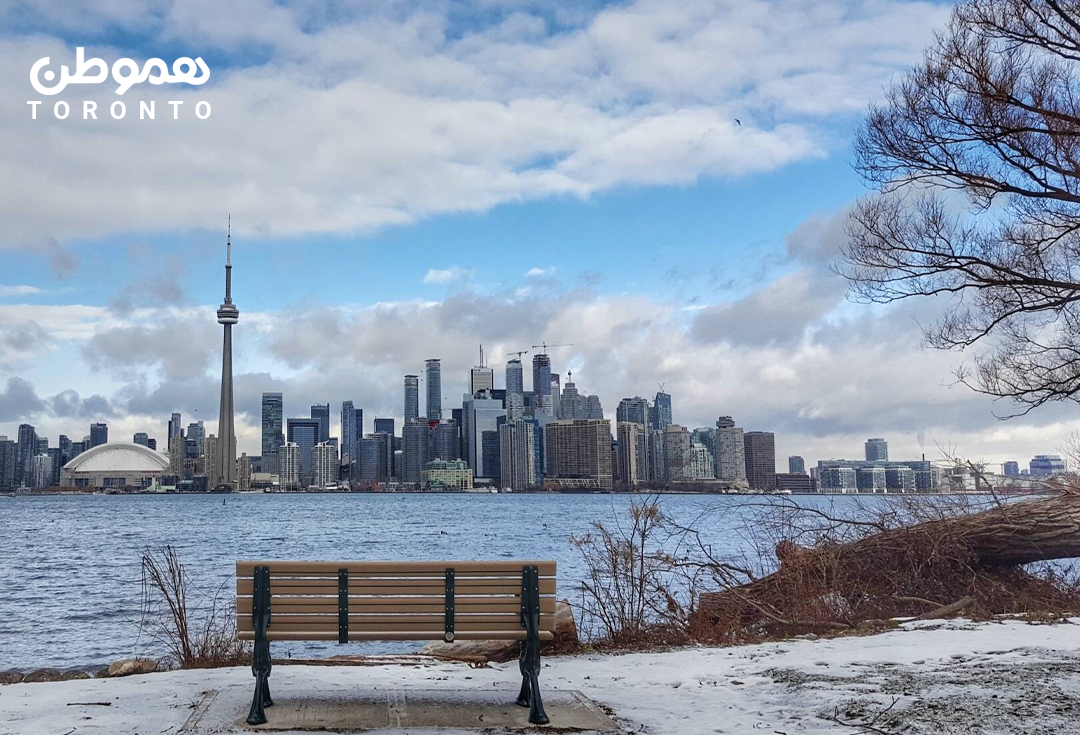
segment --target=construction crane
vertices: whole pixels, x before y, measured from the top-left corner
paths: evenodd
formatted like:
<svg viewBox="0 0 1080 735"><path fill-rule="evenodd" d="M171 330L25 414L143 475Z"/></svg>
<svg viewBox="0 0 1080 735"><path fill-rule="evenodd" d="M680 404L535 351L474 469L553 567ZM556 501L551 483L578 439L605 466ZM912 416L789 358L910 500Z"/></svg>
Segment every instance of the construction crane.
<svg viewBox="0 0 1080 735"><path fill-rule="evenodd" d="M507 356L515 355L519 361L524 354L528 354L529 350L523 350L521 351L512 351L507 353Z"/></svg>
<svg viewBox="0 0 1080 735"><path fill-rule="evenodd" d="M542 341L541 344L532 345L533 349L537 348L541 348L541 354L546 354L549 347L556 347L573 346L573 343L552 343L550 344Z"/></svg>

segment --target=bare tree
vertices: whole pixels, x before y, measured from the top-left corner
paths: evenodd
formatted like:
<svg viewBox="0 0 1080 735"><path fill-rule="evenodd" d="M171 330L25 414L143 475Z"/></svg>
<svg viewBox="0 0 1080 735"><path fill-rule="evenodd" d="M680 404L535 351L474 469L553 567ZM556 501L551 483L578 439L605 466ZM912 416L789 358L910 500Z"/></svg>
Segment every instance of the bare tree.
<svg viewBox="0 0 1080 735"><path fill-rule="evenodd" d="M928 345L941 349L976 350L972 361L957 368L958 378L976 391L1011 401L1020 414L1051 401L1080 400L1080 85L1080 2L1048 0L968 0L956 8L948 28L938 35L922 62L888 90L885 102L871 108L855 143L857 170L878 191L858 202L850 216L838 271L849 280L855 299L883 303L919 296L941 296L950 302L942 317L923 328Z"/></svg>

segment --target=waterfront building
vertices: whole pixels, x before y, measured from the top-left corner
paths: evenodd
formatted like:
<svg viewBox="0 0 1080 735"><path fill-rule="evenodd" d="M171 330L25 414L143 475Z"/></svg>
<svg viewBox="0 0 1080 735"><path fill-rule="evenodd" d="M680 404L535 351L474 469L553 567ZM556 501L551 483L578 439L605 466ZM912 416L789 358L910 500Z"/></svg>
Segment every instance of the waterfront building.
<svg viewBox="0 0 1080 735"><path fill-rule="evenodd" d="M338 485L340 464L338 457L337 447L333 444L328 442L320 442L311 449L312 485L323 488L332 487Z"/></svg>
<svg viewBox="0 0 1080 735"><path fill-rule="evenodd" d="M613 483L610 421L604 419L555 420L545 425L546 478L544 483L557 487L577 487L610 490Z"/></svg>
<svg viewBox="0 0 1080 735"><path fill-rule="evenodd" d="M38 489L45 489L52 485L55 457L47 452L35 455L32 460L32 467L33 481L31 486Z"/></svg>
<svg viewBox="0 0 1080 735"><path fill-rule="evenodd" d="M38 437L34 426L27 424L21 424L18 429L18 435L15 486L31 486L33 478L33 457L38 453Z"/></svg>
<svg viewBox="0 0 1080 735"><path fill-rule="evenodd" d="M884 474L884 491L891 493L916 492L936 492L939 486L939 480L929 461L923 460L883 461L848 460L838 459L818 461L816 476L819 492L826 493L864 492L877 492L881 484L881 476L864 473L861 485L857 481L857 474L860 469L878 467ZM846 470L842 474L837 470Z"/></svg>
<svg viewBox="0 0 1080 735"><path fill-rule="evenodd" d="M231 298L231 221L226 246L227 253L225 269L225 297L217 312L217 320L223 327L222 371L218 428L219 450L209 478L210 489L223 488L236 488L236 441L234 419L233 377L232 364L232 326L238 323L239 313Z"/></svg>
<svg viewBox="0 0 1080 735"><path fill-rule="evenodd" d="M635 486L648 481L646 434L644 424L634 421L619 421L617 425L617 474L620 484L627 486Z"/></svg>
<svg viewBox="0 0 1080 735"><path fill-rule="evenodd" d="M513 395L524 395L523 370L522 362L518 357L507 361L505 369L505 387L508 398Z"/></svg>
<svg viewBox="0 0 1080 735"><path fill-rule="evenodd" d="M355 460L358 450L357 445L363 433L363 409L356 409L352 401L343 401L341 410L340 425L340 435L341 465L346 467L351 476L351 465Z"/></svg>
<svg viewBox="0 0 1080 735"><path fill-rule="evenodd" d="M1066 466L1064 461L1060 455L1040 454L1033 457L1029 464L1029 474L1033 477L1048 477L1066 471Z"/></svg>
<svg viewBox="0 0 1080 735"><path fill-rule="evenodd" d="M60 483L64 487L121 488L147 488L168 473L170 466L169 459L163 455L142 445L132 443L114 442L89 448L62 467Z"/></svg>
<svg viewBox="0 0 1080 735"><path fill-rule="evenodd" d="M441 363L439 358L425 360L426 418L430 421L439 421L442 417Z"/></svg>
<svg viewBox="0 0 1080 735"><path fill-rule="evenodd" d="M422 473L425 465L432 459L430 455L433 449L433 445L431 423L425 418L418 419L402 427L402 457L403 465L401 474L399 478L402 482L416 484L422 482Z"/></svg>
<svg viewBox="0 0 1080 735"><path fill-rule="evenodd" d="M856 471L854 467L841 465L823 465L819 463L817 476L819 491L823 493L857 493L857 482Z"/></svg>
<svg viewBox="0 0 1080 735"><path fill-rule="evenodd" d="M746 478L750 488L756 490L769 492L775 489L775 438L773 432L751 431L744 434L744 453L746 468Z"/></svg>
<svg viewBox="0 0 1080 735"><path fill-rule="evenodd" d="M812 478L804 472L776 473L776 490L782 493L803 494L814 492L814 483Z"/></svg>
<svg viewBox="0 0 1080 735"><path fill-rule="evenodd" d="M359 441L358 470L353 479L369 482L387 482L391 475L390 463L392 462L392 437L384 433L377 433L367 435Z"/></svg>
<svg viewBox="0 0 1080 735"><path fill-rule="evenodd" d="M888 448L887 441L883 438L871 438L866 440L864 447L865 455L865 460L869 462L888 461Z"/></svg>
<svg viewBox="0 0 1080 735"><path fill-rule="evenodd" d="M108 427L106 423L92 423L90 426L90 446L93 447L108 443Z"/></svg>
<svg viewBox="0 0 1080 735"><path fill-rule="evenodd" d="M250 459L246 453L242 453L238 459L237 480L237 490L241 492L249 492L252 487L252 476L253 472L252 463Z"/></svg>
<svg viewBox="0 0 1080 735"><path fill-rule="evenodd" d="M324 443L328 441L330 437L329 431L330 425L330 403L316 404L311 405L309 414L311 419L317 420L319 428L318 432L317 443Z"/></svg>
<svg viewBox="0 0 1080 735"><path fill-rule="evenodd" d="M713 480L715 476L715 464L713 455L708 446L704 444L691 440L690 448L691 464L691 474L693 480Z"/></svg>
<svg viewBox="0 0 1080 735"><path fill-rule="evenodd" d="M302 467L300 448L298 444L292 441L287 441L281 446L279 461L280 466L279 481L281 490L296 490L300 488Z"/></svg>
<svg viewBox="0 0 1080 735"><path fill-rule="evenodd" d="M500 419L506 417L506 411L502 400L492 397L491 392L484 392L478 395L464 395L463 400L463 417L462 436L468 453L463 457L473 470L475 478L496 478L500 470L497 460L498 432ZM489 441L486 457L484 451L484 432L494 432L495 449Z"/></svg>
<svg viewBox="0 0 1080 735"><path fill-rule="evenodd" d="M716 470L716 478L737 487L744 486L746 482L745 441L743 429L736 426L731 416L722 416L717 419L714 444L715 449L714 454Z"/></svg>
<svg viewBox="0 0 1080 735"><path fill-rule="evenodd" d="M885 466L885 484L887 492L913 493L916 489L915 473L913 469L907 466L894 464L889 464Z"/></svg>
<svg viewBox="0 0 1080 735"><path fill-rule="evenodd" d="M499 428L500 450L500 486L519 491L538 485L538 476L536 464L536 423L531 421L513 420L502 424Z"/></svg>
<svg viewBox="0 0 1080 735"><path fill-rule="evenodd" d="M9 492L15 490L18 486L16 479L17 455L17 445L15 441L9 439L5 436L0 436L0 491Z"/></svg>
<svg viewBox="0 0 1080 735"><path fill-rule="evenodd" d="M304 485L310 484L312 478L311 451L320 441L321 424L318 418L301 417L287 419L286 425L287 441L297 444L299 449L300 482Z"/></svg>
<svg viewBox="0 0 1080 735"><path fill-rule="evenodd" d="M856 468L856 487L859 493L883 493L887 491L886 476L885 467L878 465L864 465Z"/></svg>
<svg viewBox="0 0 1080 735"><path fill-rule="evenodd" d="M459 459L460 443L460 434L457 422L451 419L442 421L433 427L434 435L433 439L434 449L432 459L453 460Z"/></svg>
<svg viewBox="0 0 1080 735"><path fill-rule="evenodd" d="M261 400L261 455L263 459L264 471L272 473L280 472L279 457L280 449L285 441L284 432L283 394L279 392L263 392Z"/></svg>
<svg viewBox="0 0 1080 735"><path fill-rule="evenodd" d="M418 408L419 389L418 388L418 376L414 375L404 375L404 414L403 423L407 424L417 419L419 415Z"/></svg>
<svg viewBox="0 0 1080 735"><path fill-rule="evenodd" d="M1003 474L1008 477L1020 477L1020 472L1018 461L1006 461L1003 465Z"/></svg>
<svg viewBox="0 0 1080 735"><path fill-rule="evenodd" d="M806 474L805 462L803 457L795 455L796 456L789 456L788 460L789 474Z"/></svg>
<svg viewBox="0 0 1080 735"><path fill-rule="evenodd" d="M668 425L663 432L664 461L666 473L665 479L670 482L681 482L693 480L693 459L691 453L691 439L689 431L684 427L677 425Z"/></svg>
<svg viewBox="0 0 1080 735"><path fill-rule="evenodd" d="M219 465L221 448L220 441L215 435L212 434L205 437L204 442L204 449L205 453L202 457L203 463L200 470L193 474L203 475L209 477L214 468ZM217 486L211 484L209 489L217 489Z"/></svg>
<svg viewBox="0 0 1080 735"><path fill-rule="evenodd" d="M421 474L421 483L425 489L436 491L443 490L469 490L473 488L473 472L463 460L440 460L436 459L425 464Z"/></svg>

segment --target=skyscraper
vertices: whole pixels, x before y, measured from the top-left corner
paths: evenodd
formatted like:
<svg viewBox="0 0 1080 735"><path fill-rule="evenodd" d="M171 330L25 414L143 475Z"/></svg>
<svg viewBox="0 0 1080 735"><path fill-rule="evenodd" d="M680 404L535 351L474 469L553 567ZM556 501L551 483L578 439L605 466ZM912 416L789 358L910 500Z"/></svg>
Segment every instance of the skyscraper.
<svg viewBox="0 0 1080 735"><path fill-rule="evenodd" d="M743 429L736 426L731 416L721 416L716 423L715 442L715 464L716 478L738 486L746 482L745 442Z"/></svg>
<svg viewBox="0 0 1080 735"><path fill-rule="evenodd" d="M545 427L545 449L547 454L546 473L549 480L560 486L611 489L613 464L610 423L607 419L579 419L549 422Z"/></svg>
<svg viewBox="0 0 1080 735"><path fill-rule="evenodd" d="M414 375L404 375L404 423L407 424L417 419L419 415L418 408L418 376Z"/></svg>
<svg viewBox="0 0 1080 735"><path fill-rule="evenodd" d="M182 418L180 413L174 411L168 423L167 442L167 449L171 450L174 438L179 438L182 434Z"/></svg>
<svg viewBox="0 0 1080 735"><path fill-rule="evenodd" d="M393 418L374 418L374 433L384 433L394 437L395 431L395 422Z"/></svg>
<svg viewBox="0 0 1080 735"><path fill-rule="evenodd" d="M280 449L285 440L283 433L283 395L279 392L263 392L261 406L261 449L263 466L268 472L275 473L280 472Z"/></svg>
<svg viewBox="0 0 1080 735"><path fill-rule="evenodd" d="M5 437L0 437L0 491L13 491L19 484L16 480L17 446L16 442Z"/></svg>
<svg viewBox="0 0 1080 735"><path fill-rule="evenodd" d="M500 484L519 492L537 484L535 422L516 420L506 422L499 427L500 449Z"/></svg>
<svg viewBox="0 0 1080 735"><path fill-rule="evenodd" d="M795 455L793 456L789 456L788 461L789 474L805 474L805 463L803 457Z"/></svg>
<svg viewBox="0 0 1080 735"><path fill-rule="evenodd" d="M404 425L402 431L403 466L400 480L406 483L419 483L424 466L429 461L432 447L431 432L428 420L418 420Z"/></svg>
<svg viewBox="0 0 1080 735"><path fill-rule="evenodd" d="M617 475L621 484L627 486L634 486L647 481L648 477L646 460L647 456L646 434L644 424L633 421L618 421L617 426L618 450L617 459Z"/></svg>
<svg viewBox="0 0 1080 735"><path fill-rule="evenodd" d="M439 358L425 360L426 399L426 419L433 421L439 421L442 417L441 369L441 362Z"/></svg>
<svg viewBox="0 0 1080 735"><path fill-rule="evenodd" d="M652 407L652 427L658 430L662 431L672 424L672 407L671 396L665 392L661 391L656 393L654 403Z"/></svg>
<svg viewBox="0 0 1080 735"><path fill-rule="evenodd" d="M311 449L312 457L311 461L313 484L319 487L329 487L335 485L338 480L338 471L340 466L336 447L330 443L320 443Z"/></svg>
<svg viewBox="0 0 1080 735"><path fill-rule="evenodd" d="M551 365L550 356L545 352L534 355L532 363L533 387L533 393L538 399L534 405L543 406L543 402L539 400L541 396L551 395Z"/></svg>
<svg viewBox="0 0 1080 735"><path fill-rule="evenodd" d="M505 384L507 396L524 393L523 374L523 369L521 361L518 357L510 360L506 363L505 374Z"/></svg>
<svg viewBox="0 0 1080 735"><path fill-rule="evenodd" d="M286 423L287 435L287 441L297 444L299 455L298 459L300 482L306 485L311 479L311 451L314 446L320 443L318 439L322 428L318 418L289 418Z"/></svg>
<svg viewBox="0 0 1080 735"><path fill-rule="evenodd" d="M865 457L866 461L888 461L888 448L887 441L883 438L871 438L866 440L865 445Z"/></svg>
<svg viewBox="0 0 1080 735"><path fill-rule="evenodd" d="M465 395L463 402L463 422L462 431L467 453L464 458L473 470L475 477L497 477L500 470L499 466L486 466L484 462L484 432L494 432L497 438L499 419L507 414L502 401L492 397L490 393L483 393L477 396Z"/></svg>
<svg viewBox="0 0 1080 735"><path fill-rule="evenodd" d="M363 434L363 409L355 409L352 401L344 401L342 405L340 422L341 458L343 464L357 462L357 445Z"/></svg>
<svg viewBox="0 0 1080 735"><path fill-rule="evenodd" d="M480 362L470 370L469 385L469 392L474 395L481 391L489 391L494 389L493 369L487 366L485 361L483 348L481 344L480 349Z"/></svg>
<svg viewBox="0 0 1080 735"><path fill-rule="evenodd" d="M90 446L95 447L104 444L108 442L108 427L106 423L92 423L90 426Z"/></svg>
<svg viewBox="0 0 1080 735"><path fill-rule="evenodd" d="M280 487L285 490L295 490L299 488L301 467L299 446L295 442L288 441L281 446L280 453Z"/></svg>
<svg viewBox="0 0 1080 735"><path fill-rule="evenodd" d="M322 443L329 441L330 413L330 403L324 404L315 404L310 407L310 418L318 420L319 424L319 431L318 442Z"/></svg>
<svg viewBox="0 0 1080 735"><path fill-rule="evenodd" d="M143 432L138 432L133 435L133 443L138 444L144 446L149 446L149 438L147 433ZM66 437L61 436L61 439L65 439Z"/></svg>
<svg viewBox="0 0 1080 735"><path fill-rule="evenodd" d="M673 482L693 480L693 456L691 450L691 436L688 430L684 427L672 424L664 428L664 461L667 480Z"/></svg>
<svg viewBox="0 0 1080 735"><path fill-rule="evenodd" d="M232 326L238 322L239 314L238 308L233 304L231 296L231 219L227 237L227 255L225 269L225 298L217 312L218 323L223 325L223 347L221 389L219 407L219 418L217 434L219 449L210 482L211 488L224 487L234 489L236 485L236 440L235 436L232 361Z"/></svg>
<svg viewBox="0 0 1080 735"><path fill-rule="evenodd" d="M34 426L27 424L21 424L18 429L18 437L15 480L15 486L25 485L30 488L33 478L33 458L38 452L38 438Z"/></svg>
<svg viewBox="0 0 1080 735"><path fill-rule="evenodd" d="M776 486L775 475L775 440L773 432L751 431L744 434L744 444L746 475L750 488L762 491L774 491Z"/></svg>
<svg viewBox="0 0 1080 735"><path fill-rule="evenodd" d="M616 415L617 422L631 422L646 426L649 422L649 407L647 399L639 396L631 398L623 398L618 405Z"/></svg>

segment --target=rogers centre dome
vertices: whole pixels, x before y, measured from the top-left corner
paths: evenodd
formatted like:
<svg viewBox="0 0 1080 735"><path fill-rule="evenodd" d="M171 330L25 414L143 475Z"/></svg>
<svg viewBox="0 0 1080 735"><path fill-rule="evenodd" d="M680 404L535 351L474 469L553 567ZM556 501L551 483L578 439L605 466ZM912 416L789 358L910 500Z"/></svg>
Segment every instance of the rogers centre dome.
<svg viewBox="0 0 1080 735"><path fill-rule="evenodd" d="M110 442L92 448L78 455L62 467L61 486L117 488L132 487L148 487L154 480L167 473L170 465L168 457L140 444L117 442Z"/></svg>

